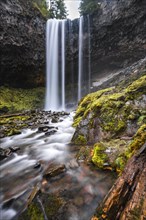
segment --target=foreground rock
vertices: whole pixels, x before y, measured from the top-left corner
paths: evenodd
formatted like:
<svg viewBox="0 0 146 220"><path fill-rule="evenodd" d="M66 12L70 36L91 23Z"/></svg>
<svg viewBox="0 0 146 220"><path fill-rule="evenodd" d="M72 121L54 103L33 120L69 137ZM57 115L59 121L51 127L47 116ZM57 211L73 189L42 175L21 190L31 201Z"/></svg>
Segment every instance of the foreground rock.
<svg viewBox="0 0 146 220"><path fill-rule="evenodd" d="M21 113L18 113L6 115L1 115L0 118L0 128L1 136L0 138L2 138L6 136L10 136L18 134L21 134L21 130L27 128L34 129L38 128L38 132L44 132L44 134L50 136L48 135L54 134L57 130L58 129L54 124L50 126L51 122L54 117L57 117L59 121L60 120L64 120L62 118L70 114L64 111L60 112L43 111L39 110L32 110L30 111L25 111Z"/></svg>
<svg viewBox="0 0 146 220"><path fill-rule="evenodd" d="M119 220L117 219L124 220L131 220L136 219L141 220L146 218L146 204L145 200L146 196L146 144L144 144L142 148L136 155L131 158L127 164L123 173L118 179L106 197L102 204L97 210L96 215L91 220L95 219L102 220L104 219L109 220L114 220L112 219Z"/></svg>
<svg viewBox="0 0 146 220"><path fill-rule="evenodd" d="M146 138L145 130L146 116L146 73L144 67L142 72L141 70L141 77L136 80L135 81L135 77L131 77L126 81L121 82L120 86L107 88L87 95L80 102L74 118L74 122L73 126L77 128L72 139L73 143L85 146L90 145L94 146L93 150L90 150L90 154L92 158L93 163L100 168L108 168L116 170L117 172L121 172L123 170L128 158L129 158L133 155L135 151L141 147ZM142 143L137 145L136 142ZM132 79L134 80L132 83ZM124 83L126 86L125 88Z"/></svg>

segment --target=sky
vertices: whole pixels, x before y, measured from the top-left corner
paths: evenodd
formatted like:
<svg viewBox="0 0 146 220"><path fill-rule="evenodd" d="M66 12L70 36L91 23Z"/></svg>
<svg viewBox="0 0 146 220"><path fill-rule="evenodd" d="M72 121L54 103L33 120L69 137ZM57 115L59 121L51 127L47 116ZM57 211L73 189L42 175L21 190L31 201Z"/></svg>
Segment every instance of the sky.
<svg viewBox="0 0 146 220"><path fill-rule="evenodd" d="M78 9L80 4L80 0L64 0L65 3L68 11L69 16L68 14L68 18L73 19L78 18L79 17L79 13Z"/></svg>

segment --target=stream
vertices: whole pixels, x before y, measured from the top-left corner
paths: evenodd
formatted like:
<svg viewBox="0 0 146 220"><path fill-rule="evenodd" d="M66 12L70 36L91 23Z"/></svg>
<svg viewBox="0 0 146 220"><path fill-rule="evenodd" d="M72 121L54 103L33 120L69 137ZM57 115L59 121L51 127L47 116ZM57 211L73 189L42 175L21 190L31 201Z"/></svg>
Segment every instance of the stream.
<svg viewBox="0 0 146 220"><path fill-rule="evenodd" d="M32 194L35 186L44 194L40 194L36 197L45 220L55 219L64 220L89 220L94 213L96 208L110 189L113 184L115 179L110 172L90 169L90 167L81 161L77 161L75 157L80 147L69 144L74 132L74 128L72 128L73 114L72 112L70 115L61 117L59 122L54 123L49 122L49 126L55 127L56 131L54 134L46 136L44 132L38 132L38 129L24 129L21 134L9 137L1 138L1 148L6 149L13 147L18 147L21 149L5 159L1 161L0 172L0 220L25 219L22 212L27 208L28 200ZM47 202L45 195L56 195L60 197L62 201L62 207L58 208L57 212L50 217L47 217L45 202ZM44 178L45 174L47 175L51 169L51 167L61 167L61 172L51 176L48 178Z"/></svg>

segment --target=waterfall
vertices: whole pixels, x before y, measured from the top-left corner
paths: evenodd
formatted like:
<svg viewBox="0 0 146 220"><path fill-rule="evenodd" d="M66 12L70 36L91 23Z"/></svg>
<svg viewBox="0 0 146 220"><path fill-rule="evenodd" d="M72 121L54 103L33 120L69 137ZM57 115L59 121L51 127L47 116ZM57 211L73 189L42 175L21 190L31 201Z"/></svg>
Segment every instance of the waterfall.
<svg viewBox="0 0 146 220"><path fill-rule="evenodd" d="M61 92L62 99L61 97L62 101L62 110L65 110L65 21L64 19L61 23L62 27L61 29L62 31L61 35L62 33L62 46L61 44L62 48L62 52L61 56L63 57L61 57L62 63L61 61L62 67L62 75L61 73L62 77L62 94Z"/></svg>
<svg viewBox="0 0 146 220"><path fill-rule="evenodd" d="M90 92L91 82L91 54L90 56L91 52L91 42L90 27L90 16L89 15L87 16L88 22L88 58L89 56L88 61L88 92Z"/></svg>
<svg viewBox="0 0 146 220"><path fill-rule="evenodd" d="M83 16L81 16L79 20L79 62L78 66L79 64L78 71L78 101L81 99L82 95L81 89L82 85L82 74L83 70L82 72L83 66Z"/></svg>
<svg viewBox="0 0 146 220"><path fill-rule="evenodd" d="M65 108L65 22L67 21L63 20L50 19L47 21L46 34L46 91L45 106L45 110L64 110ZM59 52L60 46L61 48L61 81L59 74L60 76ZM61 29L61 34L60 32Z"/></svg>

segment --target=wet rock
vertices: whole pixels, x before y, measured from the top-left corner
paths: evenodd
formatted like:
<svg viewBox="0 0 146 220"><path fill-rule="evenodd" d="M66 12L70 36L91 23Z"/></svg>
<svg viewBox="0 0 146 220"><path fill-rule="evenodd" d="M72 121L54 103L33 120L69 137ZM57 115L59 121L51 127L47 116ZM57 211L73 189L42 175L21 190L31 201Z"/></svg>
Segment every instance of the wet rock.
<svg viewBox="0 0 146 220"><path fill-rule="evenodd" d="M6 158L12 154L12 151L10 149L6 149L0 148L0 161Z"/></svg>
<svg viewBox="0 0 146 220"><path fill-rule="evenodd" d="M81 197L76 197L73 201L73 202L76 206L80 206L79 207L84 205L84 202L83 197L79 196Z"/></svg>
<svg viewBox="0 0 146 220"><path fill-rule="evenodd" d="M46 132L51 128L48 126L40 126L38 129L39 132Z"/></svg>
<svg viewBox="0 0 146 220"><path fill-rule="evenodd" d="M79 165L77 161L75 160L77 159L72 159L67 165L67 167L71 169L75 169L79 167Z"/></svg>
<svg viewBox="0 0 146 220"><path fill-rule="evenodd" d="M19 148L21 147L10 147L9 149L13 152L15 152L21 149Z"/></svg>
<svg viewBox="0 0 146 220"><path fill-rule="evenodd" d="M49 167L45 172L44 177L48 177L46 178L50 177L54 177L59 175L60 174L65 172L66 171L66 167L63 163L63 165L53 166L55 167Z"/></svg>
<svg viewBox="0 0 146 220"><path fill-rule="evenodd" d="M58 117L53 117L51 121L53 123L58 123L59 119Z"/></svg>
<svg viewBox="0 0 146 220"><path fill-rule="evenodd" d="M34 169L37 169L41 167L41 164L38 162L34 165Z"/></svg>
<svg viewBox="0 0 146 220"><path fill-rule="evenodd" d="M48 136L49 136L57 132L57 130L51 130L53 131L46 132L45 135Z"/></svg>

